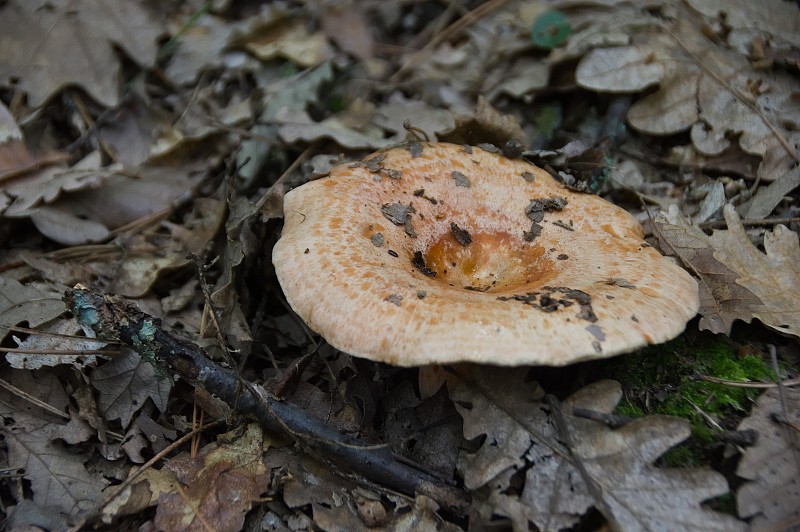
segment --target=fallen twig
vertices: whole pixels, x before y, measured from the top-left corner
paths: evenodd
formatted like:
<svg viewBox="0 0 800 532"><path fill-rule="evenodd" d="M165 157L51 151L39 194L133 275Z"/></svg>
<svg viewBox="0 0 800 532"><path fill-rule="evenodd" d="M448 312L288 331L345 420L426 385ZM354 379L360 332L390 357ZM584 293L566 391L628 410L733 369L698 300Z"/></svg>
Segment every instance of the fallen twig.
<svg viewBox="0 0 800 532"><path fill-rule="evenodd" d="M155 366L157 375L176 373L194 385L199 386L223 400L242 414L254 417L268 430L285 432L304 449L318 459L335 467L341 473L359 476L399 492L411 495L424 494L446 508L462 511L468 503L468 496L461 490L404 461L398 460L389 448L383 445L369 446L354 437L341 433L327 425L313 414L287 402L278 400L265 390L239 378L234 371L217 366L208 358L200 347L161 328L160 321L142 312L131 304L81 288L66 290L64 299L78 322L91 328L99 338L106 340L119 340L135 349L146 360Z"/></svg>

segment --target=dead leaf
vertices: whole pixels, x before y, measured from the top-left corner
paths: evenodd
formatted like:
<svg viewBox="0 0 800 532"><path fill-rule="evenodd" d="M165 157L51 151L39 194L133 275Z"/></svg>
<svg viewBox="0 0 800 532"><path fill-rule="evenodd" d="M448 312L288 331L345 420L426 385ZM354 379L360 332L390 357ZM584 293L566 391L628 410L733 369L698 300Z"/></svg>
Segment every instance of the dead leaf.
<svg viewBox="0 0 800 532"><path fill-rule="evenodd" d="M743 218L756 219L762 219L770 215L777 206L787 195L800 186L800 165L780 176L766 187L761 187L751 199L740 206L738 210L740 214Z"/></svg>
<svg viewBox="0 0 800 532"><path fill-rule="evenodd" d="M764 235L764 245L766 253L759 251L749 239L734 207L727 204L723 211L728 227L728 231L715 231L709 240L714 249L714 257L737 273L736 284L746 288L763 303L753 309L753 315L773 330L800 338L800 244L798 234L781 225L776 225L772 231L767 231Z"/></svg>
<svg viewBox="0 0 800 532"><path fill-rule="evenodd" d="M64 193L77 191L98 186L121 168L114 166L100 169L101 153L94 151L71 168L55 167L49 167L8 183L2 191L11 201L2 214L9 217L28 217L33 208L42 204L52 204Z"/></svg>
<svg viewBox="0 0 800 532"><path fill-rule="evenodd" d="M239 36L236 44L240 44L258 58L265 61L278 57L287 59L303 67L314 67L333 56L333 51L322 33L312 33L308 30L306 21L299 17L290 20L282 19L274 20L271 24L255 29L247 35Z"/></svg>
<svg viewBox="0 0 800 532"><path fill-rule="evenodd" d="M8 464L13 469L20 469L31 483L34 502L45 507L55 508L74 517L92 509L102 498L101 491L107 483L98 475L89 472L84 464L86 457L71 450L68 445L85 441L95 433L85 422L73 415L68 422L54 417L43 410L19 399L4 389L0 391L0 414L6 421L2 431L8 450ZM40 375L36 378L28 371L15 370L5 372L3 377L18 388L49 405L59 409L68 403L68 398L61 385L51 373Z"/></svg>
<svg viewBox="0 0 800 532"><path fill-rule="evenodd" d="M0 183L61 161L65 158L62 154L55 153L37 157L30 153L24 142L24 137L14 118L4 104L0 100ZM0 195L0 214L11 200L4 195Z"/></svg>
<svg viewBox="0 0 800 532"><path fill-rule="evenodd" d="M268 467L274 471L282 471L285 476L281 481L284 501L291 508L302 508L310 505L315 525L326 531L370 530L389 531L407 531L434 530L446 532L454 532L461 529L451 523L445 521L436 513L438 506L430 499L421 495L412 502L406 496L386 494L382 496L359 486L351 480L338 476L329 468L306 454L293 453L285 449L270 449L265 458ZM384 496L391 504L385 506Z"/></svg>
<svg viewBox="0 0 800 532"><path fill-rule="evenodd" d="M464 420L464 436L469 440L483 435L485 441L477 453L464 455L460 465L466 486L472 489L482 486L488 488L488 498L473 505L483 515L494 513L508 516L518 530L527 530L529 521L544 530L556 530L575 525L590 507L595 506L615 528L623 530L745 530L745 525L732 517L711 511L701 505L703 500L725 493L728 489L726 481L720 474L705 469L667 469L652 465L660 455L689 436L690 426L685 420L663 416L650 416L636 420L620 429L612 430L602 424L572 416L572 409L577 406L610 414L621 397L620 384L613 381L598 381L573 394L560 407L568 435L562 434L551 408L542 398L542 390L534 383L524 383L525 373L514 369L482 368L474 378L481 390L487 390L491 399L472 386L459 386L452 395ZM571 441L571 448L563 445L566 438Z"/></svg>
<svg viewBox="0 0 800 532"><path fill-rule="evenodd" d="M579 84L588 89L607 92L636 92L658 83L658 90L634 103L628 114L628 121L636 130L655 135L666 135L689 130L696 149L705 155L716 155L726 150L731 144L730 137L737 136L740 149L763 158L757 174L764 180L773 180L787 171L800 159L796 147L800 141L800 132L785 121L783 117L800 115L800 104L794 98L796 82L785 73L756 71L745 56L711 41L702 31L700 21L686 12L661 29L641 33L638 38L646 43L624 47L595 49L583 58L577 68L576 77ZM753 91L754 86L766 87L765 91Z"/></svg>
<svg viewBox="0 0 800 532"><path fill-rule="evenodd" d="M9 352L5 354L5 359L12 368L34 370L44 367L68 364L81 368L96 361L96 355L90 354L82 355L56 354L60 350L97 350L103 347L106 343L88 339L83 339L77 334L82 334L81 328L73 319L62 319L37 327L39 331L56 335L50 336L32 334L23 340L14 337L17 347L32 351L31 353L17 353ZM50 353L37 355L36 350ZM60 335L73 336L73 340Z"/></svg>
<svg viewBox="0 0 800 532"><path fill-rule="evenodd" d="M113 50L114 43L125 50L129 57L146 67L152 66L162 30L157 17L142 4L134 2L117 5L101 0L13 0L0 6L0 35L5 36L0 42L0 83L9 84L9 78L18 78L20 88L27 92L29 105L36 107L42 105L52 94L66 86L75 85L83 87L103 105L112 106L118 104L120 64Z"/></svg>
<svg viewBox="0 0 800 532"><path fill-rule="evenodd" d="M166 230L157 234L137 234L129 244L130 248L120 269L119 273L112 286L117 294L129 297L141 297L148 292L161 275L186 267L191 262L187 257L191 254L199 254L218 230L224 218L225 208L224 202L209 198L200 198L194 201L194 209L188 216L183 225L164 223Z"/></svg>
<svg viewBox="0 0 800 532"><path fill-rule="evenodd" d="M241 529L246 515L255 500L267 489L270 477L262 459L262 454L267 446L261 428L256 424L249 424L243 436L233 439L233 433L220 437L221 442L210 444L203 448L197 457L184 456L171 459L164 468L174 474L180 484L172 491L159 496L155 524L160 530L195 530L236 531Z"/></svg>
<svg viewBox="0 0 800 532"><path fill-rule="evenodd" d="M707 17L721 19L725 26L731 29L748 28L756 28L762 32L781 38L796 46L800 46L800 17L796 6L786 2L767 1L758 3L757 5L746 0L687 0L690 6Z"/></svg>
<svg viewBox="0 0 800 532"><path fill-rule="evenodd" d="M321 18L322 29L326 36L331 40L342 50L362 60L369 59L373 56L374 43L370 34L369 23L364 13L364 6L355 3L344 6L338 6L334 5L328 6L324 14Z"/></svg>
<svg viewBox="0 0 800 532"><path fill-rule="evenodd" d="M445 132L437 135L439 140L453 143L475 145L486 143L501 147L508 141L513 139L519 142L523 142L526 136L515 116L502 113L492 106L486 98L479 97L473 114L456 116L456 123L452 131Z"/></svg>
<svg viewBox="0 0 800 532"><path fill-rule="evenodd" d="M334 72L330 60L313 69L309 69L289 78L272 83L264 91L264 97L260 103L264 108L259 117L259 123L252 127L251 132L256 138L243 140L236 156L242 188L248 187L267 163L271 150L278 141L278 124L274 124L279 112L286 110L300 112L304 111L309 103L314 102L321 87L333 79Z"/></svg>
<svg viewBox="0 0 800 532"><path fill-rule="evenodd" d="M26 323L29 328L34 328L59 316L65 312L64 304L62 300L63 292L62 287L49 284L31 283L25 286L13 279L0 275L0 341L8 334L9 330L6 326L13 326Z"/></svg>
<svg viewBox="0 0 800 532"><path fill-rule="evenodd" d="M240 31L244 28L241 23L232 23L214 15L207 13L195 19L188 24L186 18L176 21L170 32L177 40L177 48L171 57L166 68L166 74L178 84L189 84L195 82L202 71L220 65L225 50L230 44L235 32ZM197 13L192 13L190 17L195 17Z"/></svg>
<svg viewBox="0 0 800 532"><path fill-rule="evenodd" d="M407 120L415 127L420 129L427 133L430 139L435 139L437 132L451 131L455 124L454 116L447 110L435 108L422 101L407 101L401 98L390 102L381 106L376 110L372 119L373 123L395 134L395 140L399 142L405 139L407 133L402 124Z"/></svg>
<svg viewBox="0 0 800 532"><path fill-rule="evenodd" d="M685 218L674 204L667 213L660 213L655 219L658 230L654 233L658 241L660 251L666 255L677 257L691 273L697 277L701 304L699 312L702 317L699 324L700 329L718 333L729 334L733 323L737 318L749 323L752 319L755 311L762 303L760 299L748 289L736 283L737 273L715 256L709 237Z"/></svg>
<svg viewBox="0 0 800 532"><path fill-rule="evenodd" d="M165 412L168 397L172 384L168 376L158 375L152 364L142 359L139 354L130 349L122 349L120 354L107 363L99 367L91 374L90 381L99 392L98 406L107 420L119 419L124 428L128 427L135 413L143 407L146 400L150 398L161 412Z"/></svg>
<svg viewBox="0 0 800 532"><path fill-rule="evenodd" d="M782 409L779 389L773 387L759 397L750 415L738 426L738 430L755 430L759 434L756 444L746 450L739 463L736 474L748 481L737 492L738 515L743 518L752 518L751 525L754 530L789 530L800 521L800 444L796 428L778 423L772 418L775 413L789 416L788 423L800 423L800 390L785 387L786 411Z"/></svg>
<svg viewBox="0 0 800 532"><path fill-rule="evenodd" d="M278 131L282 139L288 143L294 143L300 141L311 143L321 139L329 139L334 141L342 147L352 149L375 149L387 146L393 142L389 139L383 138L383 132L376 129L366 133L355 130L345 125L340 118L333 116L325 119L320 122L314 122L305 111L296 111L282 110L275 118L280 124Z"/></svg>

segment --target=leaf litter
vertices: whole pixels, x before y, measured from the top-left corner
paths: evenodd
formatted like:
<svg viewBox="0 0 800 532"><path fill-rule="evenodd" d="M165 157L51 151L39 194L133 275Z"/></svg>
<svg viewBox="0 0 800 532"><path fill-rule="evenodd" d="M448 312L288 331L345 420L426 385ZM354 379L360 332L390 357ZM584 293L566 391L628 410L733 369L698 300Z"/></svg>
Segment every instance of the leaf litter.
<svg viewBox="0 0 800 532"><path fill-rule="evenodd" d="M670 529L675 530L744 530L744 525L730 516L713 512L701 506L701 501L728 492L727 482L717 473L700 469L659 469L652 462L670 448L689 436L688 422L675 418L651 416L637 420L620 429L612 430L597 422L576 418L570 413L576 406L610 414L621 397L620 384L612 381L599 381L577 392L562 402L558 414L544 398L544 391L535 383L526 383L519 371L485 369L473 373L475 387L466 384L455 389L456 406L464 419L464 435L468 439L484 436L486 440L477 452L463 455L459 465L466 485L472 489L484 486L489 488L488 498L472 501L476 512L485 516L498 512L510 518L516 529L527 529L530 521L541 529L561 529L574 526L588 509L594 505L615 527L626 530ZM515 479L522 479L524 483L518 497L507 495L520 490ZM506 391L500 397L492 393L499 385Z"/></svg>
<svg viewBox="0 0 800 532"><path fill-rule="evenodd" d="M685 420L645 415L617 429L573 415L574 406L612 415L621 397L620 385L609 381L567 385L538 381L564 400L554 401L522 371L469 370L473 383L419 397L415 372L366 364L318 341L287 307L271 274L269 251L280 232L283 194L338 162L361 161L382 180L403 179L364 153L409 139L413 157L425 156L423 136L515 158L532 157L571 187L578 185L568 161L579 162L596 190L642 218L636 195L663 208L651 226L655 244L697 277L703 300L698 328L726 336L736 346L743 335L778 344L790 377L797 364L799 280L796 63L800 17L793 3L771 1L759 6L703 0L657 2L646 11L622 2L540 4L498 1L448 6L434 2L323 6L307 2L262 6L127 6L121 13L93 0L43 5L13 0L0 5L0 136L0 336L8 365L0 377L5 466L19 474L5 479L3 501L15 526L63 528L93 516L111 527L125 522L165 529L477 529L483 526L552 529L579 527L598 512L613 529L731 529L792 523L797 434L769 418L778 408L774 389L763 395L740 427L758 430L758 444L743 451L738 471L722 467L729 483L713 469L663 467L664 457L691 433ZM140 353L92 341L64 314L63 289L76 283L135 301L164 327L181 331L251 382L285 382L288 401L377 447L385 445L473 496L469 509L454 510L432 496L404 494L335 474L336 470L253 425L197 436L188 453L168 456L101 508L108 485L124 481L143 462L198 425L190 404L193 397L206 416L238 423L234 412L210 394L155 370ZM384 208L384 217L420 243L411 221L413 199ZM737 512L711 511L708 501L737 486ZM390 294L387 301L405 310L427 297L424 289ZM561 206L532 204L526 239L535 243L541 211ZM474 246L475 233L451 223L450 232L461 247ZM536 23L557 26L557 40L531 40ZM303 354L319 351L295 382L286 377ZM398 244L370 228L391 262ZM631 96L620 116L608 117L619 93ZM475 167L452 175L454 185L469 186ZM435 279L422 259L405 265ZM417 197L446 208L447 198L428 198L422 188ZM59 349L86 350L86 355L49 354ZM622 130L622 150L606 142Z"/></svg>

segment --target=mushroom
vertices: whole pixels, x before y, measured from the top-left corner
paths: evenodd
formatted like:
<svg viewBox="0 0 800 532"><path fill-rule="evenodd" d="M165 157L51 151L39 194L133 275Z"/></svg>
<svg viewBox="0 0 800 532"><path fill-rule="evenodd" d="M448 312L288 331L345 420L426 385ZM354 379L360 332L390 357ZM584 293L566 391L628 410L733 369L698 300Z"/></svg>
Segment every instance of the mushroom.
<svg viewBox="0 0 800 532"><path fill-rule="evenodd" d="M680 334L699 308L698 286L689 274L644 242L642 227L628 212L596 196L572 192L535 165L481 149L445 143L412 143L380 150L359 162L339 165L326 177L303 185L285 194L285 225L273 252L273 265L289 304L302 319L334 347L349 354L402 367L463 362L498 365L562 365L629 352L646 345L663 342Z"/></svg>

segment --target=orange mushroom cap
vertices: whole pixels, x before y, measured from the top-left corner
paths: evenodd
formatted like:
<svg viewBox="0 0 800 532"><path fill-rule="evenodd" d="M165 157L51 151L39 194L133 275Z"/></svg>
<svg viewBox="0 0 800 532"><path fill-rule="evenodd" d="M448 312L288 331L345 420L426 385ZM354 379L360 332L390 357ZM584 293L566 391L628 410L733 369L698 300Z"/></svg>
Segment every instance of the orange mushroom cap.
<svg viewBox="0 0 800 532"><path fill-rule="evenodd" d="M640 224L626 211L596 196L571 192L541 169L525 161L455 144L416 142L379 151L360 162L339 165L325 178L305 184L285 194L283 234L273 249L273 266L290 305L305 322L336 348L353 355L400 366L470 362L499 365L561 365L628 352L645 345L665 341L680 334L699 308L698 287L692 276L644 242Z"/></svg>

